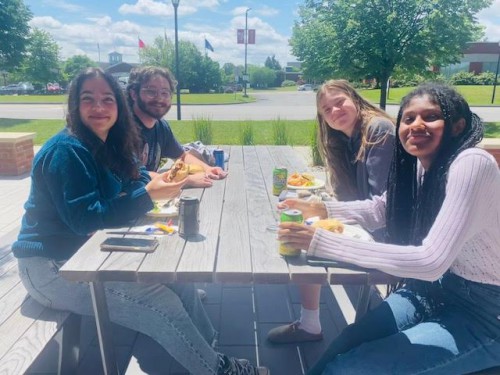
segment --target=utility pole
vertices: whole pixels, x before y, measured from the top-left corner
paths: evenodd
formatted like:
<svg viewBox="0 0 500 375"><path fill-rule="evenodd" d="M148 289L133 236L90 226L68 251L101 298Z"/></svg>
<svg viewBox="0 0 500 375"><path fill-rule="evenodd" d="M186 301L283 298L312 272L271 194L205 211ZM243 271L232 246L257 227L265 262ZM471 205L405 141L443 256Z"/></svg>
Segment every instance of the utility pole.
<svg viewBox="0 0 500 375"><path fill-rule="evenodd" d="M175 50L176 78L178 83L180 81L179 70L180 69L179 64L179 53L178 30L178 24L177 11L179 4L180 0L172 0L172 4L174 8L174 16L175 38ZM176 104L177 108L177 120L181 120L181 108L180 89L179 84L177 84L176 91L176 96L177 102Z"/></svg>
<svg viewBox="0 0 500 375"><path fill-rule="evenodd" d="M248 34L248 12L252 9L248 7L245 13L245 41L244 39L245 45L245 66L244 79L244 92L243 96L248 98L247 91L248 74L247 69L247 54Z"/></svg>

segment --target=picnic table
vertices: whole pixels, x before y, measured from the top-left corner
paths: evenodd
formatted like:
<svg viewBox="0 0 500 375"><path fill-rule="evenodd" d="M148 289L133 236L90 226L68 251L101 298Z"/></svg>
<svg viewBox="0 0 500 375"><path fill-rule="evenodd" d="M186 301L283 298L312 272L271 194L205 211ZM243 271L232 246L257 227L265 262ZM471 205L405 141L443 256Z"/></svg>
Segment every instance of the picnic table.
<svg viewBox="0 0 500 375"><path fill-rule="evenodd" d="M307 265L304 254L297 258L286 259L278 254L278 243L275 233L267 232L266 227L277 220L276 205L279 199L272 194L272 171L275 166L286 166L289 172L297 171L301 172L309 169L305 158L291 146L231 146L224 149L229 155L228 169L229 174L225 180L216 181L210 189L186 189L182 194L199 197L200 234L193 238L182 238L177 234L159 237L160 244L154 253L104 252L99 250L101 241L110 236L107 230L97 231L60 270L62 276L70 280L89 282L92 294L102 360L105 374L118 373L109 331L109 319L103 285L105 281L124 281L154 283L195 282L283 284L291 283L344 284L362 285L357 308L357 318L365 312L368 305L370 285L393 282L394 278L378 271L367 271L338 268L315 267ZM145 217L138 220L134 225L151 224L159 219Z"/></svg>

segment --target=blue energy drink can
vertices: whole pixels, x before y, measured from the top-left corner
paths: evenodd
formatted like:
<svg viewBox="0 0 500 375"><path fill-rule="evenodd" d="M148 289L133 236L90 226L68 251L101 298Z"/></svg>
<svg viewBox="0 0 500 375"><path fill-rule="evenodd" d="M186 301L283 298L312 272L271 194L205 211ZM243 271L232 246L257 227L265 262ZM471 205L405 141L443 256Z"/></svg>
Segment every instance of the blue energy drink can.
<svg viewBox="0 0 500 375"><path fill-rule="evenodd" d="M213 151L213 153L215 160L215 166L219 167L224 170L224 150L218 148Z"/></svg>

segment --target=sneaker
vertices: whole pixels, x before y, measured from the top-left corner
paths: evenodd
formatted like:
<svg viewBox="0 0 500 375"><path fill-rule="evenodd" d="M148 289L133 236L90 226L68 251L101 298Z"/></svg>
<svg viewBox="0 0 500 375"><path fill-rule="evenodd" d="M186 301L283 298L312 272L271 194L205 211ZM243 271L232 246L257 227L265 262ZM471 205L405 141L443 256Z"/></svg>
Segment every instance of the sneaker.
<svg viewBox="0 0 500 375"><path fill-rule="evenodd" d="M319 341L323 339L323 333L316 334L308 332L300 328L300 321L296 321L290 324L277 327L269 331L267 338L270 342L279 344L296 343L306 342Z"/></svg>
<svg viewBox="0 0 500 375"><path fill-rule="evenodd" d="M197 292L199 297L201 301L203 301L207 298L207 294L205 290L201 289L197 289Z"/></svg>
<svg viewBox="0 0 500 375"><path fill-rule="evenodd" d="M221 375L270 375L269 369L265 367L259 367L253 366L248 360L244 359L239 359L232 357L230 358L224 355L219 354L220 362L218 374Z"/></svg>

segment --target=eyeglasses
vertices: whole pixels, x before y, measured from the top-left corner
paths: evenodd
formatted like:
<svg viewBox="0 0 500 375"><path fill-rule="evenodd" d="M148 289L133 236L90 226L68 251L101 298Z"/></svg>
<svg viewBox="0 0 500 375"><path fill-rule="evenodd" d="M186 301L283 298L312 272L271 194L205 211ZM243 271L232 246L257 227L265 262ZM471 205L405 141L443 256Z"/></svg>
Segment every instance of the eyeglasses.
<svg viewBox="0 0 500 375"><path fill-rule="evenodd" d="M146 88L142 88L141 90L144 94L147 97L151 99L157 98L159 96L162 98L166 99L170 99L173 93L169 90L163 89L157 90L159 89Z"/></svg>

